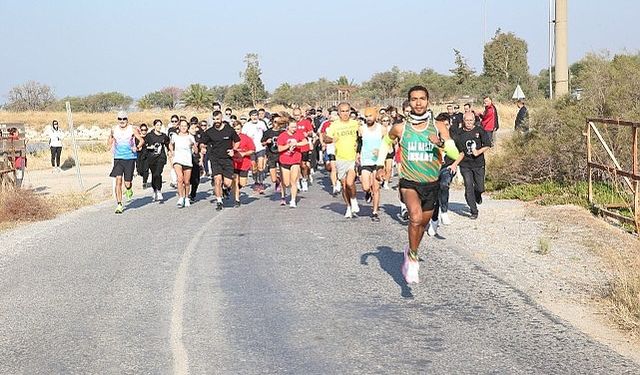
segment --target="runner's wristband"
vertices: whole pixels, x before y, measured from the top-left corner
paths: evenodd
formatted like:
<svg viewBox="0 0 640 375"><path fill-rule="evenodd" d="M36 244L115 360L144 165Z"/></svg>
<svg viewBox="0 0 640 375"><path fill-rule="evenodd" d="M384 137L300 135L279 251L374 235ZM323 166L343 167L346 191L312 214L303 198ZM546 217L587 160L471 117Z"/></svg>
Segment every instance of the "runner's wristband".
<svg viewBox="0 0 640 375"><path fill-rule="evenodd" d="M444 142L444 149L446 156L447 156L455 161L459 155L459 151L456 146L454 140L450 139L449 139Z"/></svg>
<svg viewBox="0 0 640 375"><path fill-rule="evenodd" d="M386 156L390 151L392 147L393 143L393 141L389 136L387 133L383 138L378 152L378 156L376 164L380 166L384 166Z"/></svg>

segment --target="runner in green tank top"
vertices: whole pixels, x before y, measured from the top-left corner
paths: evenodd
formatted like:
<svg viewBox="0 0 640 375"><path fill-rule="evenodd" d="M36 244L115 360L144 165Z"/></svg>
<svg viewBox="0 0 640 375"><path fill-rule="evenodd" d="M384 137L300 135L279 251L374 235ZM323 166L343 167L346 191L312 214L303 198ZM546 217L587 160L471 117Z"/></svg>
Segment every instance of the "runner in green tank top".
<svg viewBox="0 0 640 375"><path fill-rule="evenodd" d="M428 111L429 101L429 92L424 86L413 86L408 93L408 99L412 110L408 117L406 122L394 125L390 130L381 147L380 155L385 155L386 148L396 139L400 139L402 171L399 188L402 201L406 204L409 214L409 221L408 234L409 243L404 252L404 261L402 267L402 272L407 283L419 283L419 276L418 249L427 225L431 219L438 196L439 187L438 178L442 162L441 154L443 151L457 157L458 151L449 133L444 121L434 121L432 113ZM378 168L384 165L384 158L378 158Z"/></svg>

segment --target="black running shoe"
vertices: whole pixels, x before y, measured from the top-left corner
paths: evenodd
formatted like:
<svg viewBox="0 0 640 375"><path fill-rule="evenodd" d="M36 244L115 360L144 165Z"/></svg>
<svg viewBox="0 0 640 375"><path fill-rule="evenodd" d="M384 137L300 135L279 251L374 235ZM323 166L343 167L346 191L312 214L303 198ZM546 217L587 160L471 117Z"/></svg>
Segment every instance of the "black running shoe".
<svg viewBox="0 0 640 375"><path fill-rule="evenodd" d="M481 193L476 193L476 203L479 205L481 205L483 201Z"/></svg>
<svg viewBox="0 0 640 375"><path fill-rule="evenodd" d="M475 220L476 219L478 218L478 213L471 213L470 218Z"/></svg>
<svg viewBox="0 0 640 375"><path fill-rule="evenodd" d="M216 206L216 210L219 211L221 211L223 208L223 204L221 202L217 202Z"/></svg>
<svg viewBox="0 0 640 375"><path fill-rule="evenodd" d="M371 220L374 222L380 222L380 219L378 213L373 213L371 216Z"/></svg>
<svg viewBox="0 0 640 375"><path fill-rule="evenodd" d="M240 201L235 201L234 206L235 208L239 208L241 205Z"/></svg>
<svg viewBox="0 0 640 375"><path fill-rule="evenodd" d="M372 196L371 192L366 192L365 195L365 200L368 204L369 203L372 201Z"/></svg>

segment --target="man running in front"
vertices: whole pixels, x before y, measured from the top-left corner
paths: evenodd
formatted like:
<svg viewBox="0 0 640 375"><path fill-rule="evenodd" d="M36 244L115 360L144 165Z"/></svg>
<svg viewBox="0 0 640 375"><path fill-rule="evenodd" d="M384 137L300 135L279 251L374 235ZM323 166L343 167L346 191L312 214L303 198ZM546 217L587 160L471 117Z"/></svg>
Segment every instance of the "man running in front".
<svg viewBox="0 0 640 375"><path fill-rule="evenodd" d="M115 193L117 202L115 213L120 215L123 211L122 199L123 195L122 188L124 176L125 197L130 200L133 195L132 183L137 153L143 146L145 142L138 129L131 126L128 122L128 117L125 112L120 111L117 116L118 124L112 128L108 142L108 146L112 149L114 159L113 166L110 176L116 179ZM137 147L135 142L136 138L138 142Z"/></svg>
<svg viewBox="0 0 640 375"><path fill-rule="evenodd" d="M419 265L418 248L425 232L425 228L432 216L438 196L439 185L438 181L442 160L440 146L444 149L445 153L454 159L459 155L454 141L450 137L445 122L435 121L431 112L427 111L429 104L429 92L424 86L414 86L409 90L408 95L411 111L406 118L404 123L395 124L384 138L378 156L377 164L380 173L384 173L384 159L394 140L399 139L402 166L399 184L401 199L406 205L409 215L408 239L409 243L404 252L404 261L402 267L402 273L407 283L419 283Z"/></svg>

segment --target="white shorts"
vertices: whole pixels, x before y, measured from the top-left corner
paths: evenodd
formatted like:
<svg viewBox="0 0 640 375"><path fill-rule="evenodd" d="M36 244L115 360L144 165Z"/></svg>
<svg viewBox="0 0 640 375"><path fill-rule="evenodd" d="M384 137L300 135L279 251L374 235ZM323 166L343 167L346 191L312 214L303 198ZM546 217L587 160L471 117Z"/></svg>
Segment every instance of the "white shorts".
<svg viewBox="0 0 640 375"><path fill-rule="evenodd" d="M346 177L348 172L348 171L353 170L355 171L355 161L341 160L336 160L336 164L337 176L340 180Z"/></svg>

